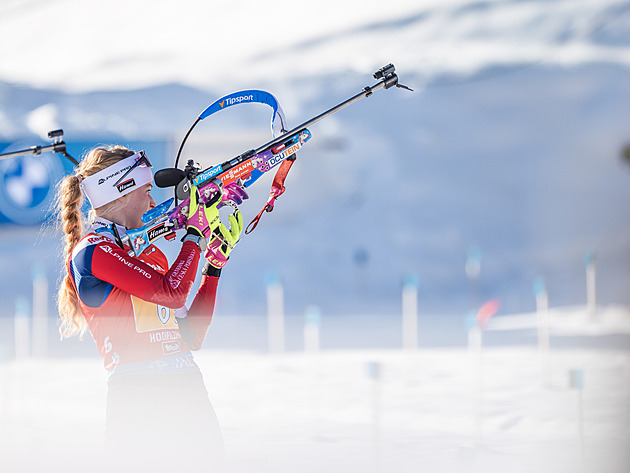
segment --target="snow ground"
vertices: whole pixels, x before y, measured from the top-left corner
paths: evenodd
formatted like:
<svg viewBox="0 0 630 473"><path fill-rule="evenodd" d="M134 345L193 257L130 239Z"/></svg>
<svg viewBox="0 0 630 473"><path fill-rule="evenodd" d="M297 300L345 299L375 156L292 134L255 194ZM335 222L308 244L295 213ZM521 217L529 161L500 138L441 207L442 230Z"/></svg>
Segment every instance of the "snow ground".
<svg viewBox="0 0 630 473"><path fill-rule="evenodd" d="M535 348L491 348L483 352L483 372L482 417L478 420L468 352L461 349L431 349L412 354L394 350L332 351L313 356L297 353L270 356L234 351L202 351L197 358L223 429L231 471L288 472L344 471L353 470L392 472L425 471L595 472L624 473L630 464L627 446L630 435L630 409L627 402L630 391L630 354L626 351L563 350L553 355L551 384L542 386ZM2 432L3 467L4 471L79 471L90 461L102 436L105 397L104 378L97 360L51 360L21 364L7 363L0 366L3 387ZM569 371L578 368L584 371L584 391L569 388ZM375 380L368 376L370 363L379 363L380 377Z"/></svg>
<svg viewBox="0 0 630 473"><path fill-rule="evenodd" d="M602 330L595 334L582 312L571 308L551 313L551 351L548 359L532 344L485 346L480 357L465 347L422 347L418 351L389 348L328 349L307 352L297 349L272 355L259 350L214 348L210 342L196 356L224 433L230 472L344 472L350 470L374 472L550 472L591 472L624 473L630 465L630 454L627 447L630 436L630 348L627 335L630 316L624 308L609 308L597 322ZM5 471L25 472L46 471L73 472L97 466L104 426L105 374L98 356L71 356L0 363L0 450ZM559 344L567 320L573 321L572 333L599 340L606 333L625 334L625 345L616 348L573 341L570 346ZM498 317L484 334L532 329L532 315ZM265 332L241 317L240 330L243 338L265 339ZM570 383L572 371L582 373L582 386ZM220 332L227 321L216 319L211 330ZM288 331L287 338L301 335Z"/></svg>
<svg viewBox="0 0 630 473"><path fill-rule="evenodd" d="M369 74L390 61L396 64L402 82L416 89L414 93L399 90L381 91L313 127L313 136L287 181L287 192L253 234L243 240L222 280L222 305L227 313L252 314L264 306L264 280L274 273L286 283L287 311L297 314L313 303L327 313L396 311L402 277L413 271L420 279L421 304L431 312L460 313L470 308L473 289L463 271L467 252L475 247L483 252L482 274L476 286L479 301L500 297L506 314L533 311L532 279L544 276L552 305L572 305L584 302L584 254L595 251L598 259L598 300L605 304L630 304L630 228L626 202L630 197L628 166L620 158L620 151L627 142L630 113L628 2L614 0L532 1L406 0L360 5L353 1L325 0L298 12L285 0L263 7L252 0L221 5L195 0L157 7L147 0L102 2L70 0L28 1L8 0L0 4L0 137L7 142L27 137L28 146L46 130L63 127L67 144L164 140L164 165L170 165L174 149L198 112L220 96L241 88L264 88L276 94L291 124L302 122L354 94L373 81ZM260 144L259 131L268 138L268 109L239 108L197 128L184 153L208 166ZM30 248L32 234L2 226L0 260L10 267L20 253L24 267L43 262L54 275L59 265L47 248ZM7 275L0 285L0 304L10 307L29 279ZM248 222L267 199L269 181L260 180L242 209ZM204 134L232 136L230 152ZM247 299L237 297L243 285L251 289Z"/></svg>

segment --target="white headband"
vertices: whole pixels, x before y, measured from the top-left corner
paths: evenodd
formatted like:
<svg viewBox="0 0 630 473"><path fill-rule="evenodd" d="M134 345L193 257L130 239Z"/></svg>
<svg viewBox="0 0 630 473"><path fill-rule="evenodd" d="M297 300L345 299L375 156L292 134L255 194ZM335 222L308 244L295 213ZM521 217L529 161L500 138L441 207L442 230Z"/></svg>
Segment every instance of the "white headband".
<svg viewBox="0 0 630 473"><path fill-rule="evenodd" d="M145 164L135 166L122 182L114 184L145 154L141 151L110 166L82 180L81 185L93 208L98 208L123 196L144 185L152 182L153 176L150 167Z"/></svg>

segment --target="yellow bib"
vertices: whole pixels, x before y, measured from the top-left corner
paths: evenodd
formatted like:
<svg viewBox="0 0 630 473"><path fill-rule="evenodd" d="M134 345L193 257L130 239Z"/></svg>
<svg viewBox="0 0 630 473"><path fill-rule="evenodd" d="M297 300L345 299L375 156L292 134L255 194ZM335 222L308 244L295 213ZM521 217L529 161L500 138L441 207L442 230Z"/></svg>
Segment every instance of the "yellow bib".
<svg viewBox="0 0 630 473"><path fill-rule="evenodd" d="M178 327L174 316L174 310L154 303L147 302L132 295L131 297L136 327L136 331L140 333L157 330L170 329L174 329Z"/></svg>

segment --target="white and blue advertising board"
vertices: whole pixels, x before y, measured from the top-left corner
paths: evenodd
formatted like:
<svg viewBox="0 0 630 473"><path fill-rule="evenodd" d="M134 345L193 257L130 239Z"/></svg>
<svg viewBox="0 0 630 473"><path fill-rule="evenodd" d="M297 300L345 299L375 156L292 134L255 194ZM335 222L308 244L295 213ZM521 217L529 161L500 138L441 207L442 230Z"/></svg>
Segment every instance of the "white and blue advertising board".
<svg viewBox="0 0 630 473"><path fill-rule="evenodd" d="M59 153L45 152L39 155L27 155L0 159L0 224L39 225L48 220L54 215L55 195L58 184L65 175L73 172L74 165ZM134 150L144 150L152 163L154 171L164 167L172 166L172 157L167 155L170 149L168 141L135 141L125 142L101 140L97 141L66 142L67 152L78 161L92 148L105 143L122 145ZM0 154L18 150L28 149L34 146L45 146L51 143L22 140L12 143L0 143ZM160 196L154 196L158 201ZM157 189L153 193L161 191Z"/></svg>

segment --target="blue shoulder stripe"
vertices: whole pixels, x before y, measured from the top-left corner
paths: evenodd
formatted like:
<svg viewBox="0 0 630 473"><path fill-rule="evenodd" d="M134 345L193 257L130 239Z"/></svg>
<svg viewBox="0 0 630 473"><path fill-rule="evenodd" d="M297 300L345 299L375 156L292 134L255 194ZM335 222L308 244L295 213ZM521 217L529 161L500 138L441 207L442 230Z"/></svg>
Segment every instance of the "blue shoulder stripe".
<svg viewBox="0 0 630 473"><path fill-rule="evenodd" d="M70 269L77 288L79 297L83 303L89 307L99 307L104 303L114 286L95 277L92 273L91 269L94 250L97 245L88 245L78 251L71 260Z"/></svg>

